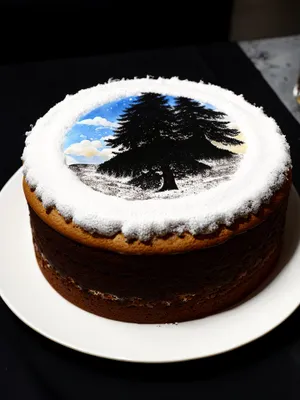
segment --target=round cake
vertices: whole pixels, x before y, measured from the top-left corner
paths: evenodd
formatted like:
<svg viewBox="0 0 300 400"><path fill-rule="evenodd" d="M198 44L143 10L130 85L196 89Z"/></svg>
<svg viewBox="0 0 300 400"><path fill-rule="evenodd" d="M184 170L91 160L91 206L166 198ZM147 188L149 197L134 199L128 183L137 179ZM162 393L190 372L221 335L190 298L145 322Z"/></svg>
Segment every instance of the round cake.
<svg viewBox="0 0 300 400"><path fill-rule="evenodd" d="M288 144L275 121L258 108L231 92L213 85L180 80L144 78L140 79L113 81L87 89L66 97L39 120L27 135L23 156L23 187L29 208L34 248L40 269L52 287L66 299L82 309L106 318L135 323L168 323L192 320L217 313L240 302L258 287L272 271L280 254L288 199L291 185L291 162Z"/></svg>

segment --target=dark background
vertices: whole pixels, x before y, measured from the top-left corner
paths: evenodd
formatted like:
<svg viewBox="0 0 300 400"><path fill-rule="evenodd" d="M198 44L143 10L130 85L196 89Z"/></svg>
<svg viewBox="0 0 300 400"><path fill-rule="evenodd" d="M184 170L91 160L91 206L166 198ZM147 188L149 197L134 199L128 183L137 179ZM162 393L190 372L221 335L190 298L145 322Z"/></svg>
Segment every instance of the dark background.
<svg viewBox="0 0 300 400"><path fill-rule="evenodd" d="M0 36L1 40L0 63L19 62L77 56L102 54L114 52L121 52L166 46L173 46L204 43L212 43L218 41L236 41L288 35L300 33L300 0L227 0L169 1L139 1L67 0L0 0Z"/></svg>
<svg viewBox="0 0 300 400"><path fill-rule="evenodd" d="M216 5L215 2L201 1L192 6L181 2L157 2L141 1L136 3L132 1L125 1L120 3L91 0L79 1L51 1L9 0L0 3L0 31L2 39L2 46L0 54L2 63L19 62L81 56L98 55L116 52L124 52L208 42L229 40L232 0L225 0Z"/></svg>

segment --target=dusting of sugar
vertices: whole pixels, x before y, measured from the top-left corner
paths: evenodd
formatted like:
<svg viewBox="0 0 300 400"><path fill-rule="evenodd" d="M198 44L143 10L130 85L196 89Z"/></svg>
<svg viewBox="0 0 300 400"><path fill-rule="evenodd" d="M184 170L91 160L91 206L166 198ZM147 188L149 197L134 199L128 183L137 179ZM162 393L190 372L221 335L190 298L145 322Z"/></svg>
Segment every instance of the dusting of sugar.
<svg viewBox="0 0 300 400"><path fill-rule="evenodd" d="M88 231L110 237L121 231L127 239L149 240L154 236L162 236L170 232L181 234L186 231L194 234L213 232L221 224L230 225L238 217L257 211L262 203L268 201L275 190L281 186L291 165L289 146L274 119L266 116L262 109L249 104L243 97L214 85L180 80L176 77L169 79L148 77L143 79L113 81L80 91L74 95L68 96L54 107L43 117L38 120L26 137L25 146L22 157L24 174L27 182L33 188L45 207L55 206L61 215ZM109 102L130 96L139 95L146 92L154 92L166 95L189 97L199 101L212 104L234 121L243 133L247 144L247 149L236 170L229 179L207 190L177 198L165 198L161 197L134 201L102 193L84 184L65 164L62 148L64 138L66 133L78 119L92 109Z"/></svg>
<svg viewBox="0 0 300 400"><path fill-rule="evenodd" d="M130 200L164 199L168 199L191 195L210 189L223 181L228 180L236 170L242 157L241 155L236 154L231 156L230 161L227 158L218 160L204 160L204 164L208 165L212 168L197 175L188 175L182 178L176 178L176 183L180 189L176 190L156 191L151 187L147 189L128 184L133 176L118 177L108 174L101 173L97 172L98 164L74 164L68 167L74 171L82 182L94 189L108 195L121 197ZM201 159L196 161L202 162Z"/></svg>

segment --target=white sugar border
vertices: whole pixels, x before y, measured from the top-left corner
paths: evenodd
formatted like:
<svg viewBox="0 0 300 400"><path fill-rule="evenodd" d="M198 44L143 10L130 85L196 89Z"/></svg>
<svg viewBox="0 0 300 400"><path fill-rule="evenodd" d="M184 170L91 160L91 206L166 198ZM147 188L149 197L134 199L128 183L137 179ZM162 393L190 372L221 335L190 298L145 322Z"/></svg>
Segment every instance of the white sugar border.
<svg viewBox="0 0 300 400"><path fill-rule="evenodd" d="M147 240L153 236L162 236L170 232L177 233L188 232L195 234L214 231L221 224L229 225L238 217L257 211L260 205L268 200L272 194L283 182L287 171L291 165L289 146L274 119L266 116L261 108L257 108L232 92L213 85L180 80L176 78L166 79L162 78L154 79L148 77L141 79L111 81L105 84L86 89L67 97L51 109L44 117L40 118L27 136L23 157L23 170L28 184L36 190L36 194L40 197L45 207L55 206L61 215L88 231L110 237L119 232L123 233L125 237ZM199 194L175 199L129 200L111 196L95 191L81 182L77 176L65 165L62 147L65 134L80 117L92 109L112 101L126 97L138 95L143 92L154 92L166 95L191 97L199 101L213 104L217 109L226 113L237 125L246 139L247 149L237 171L230 180Z"/></svg>

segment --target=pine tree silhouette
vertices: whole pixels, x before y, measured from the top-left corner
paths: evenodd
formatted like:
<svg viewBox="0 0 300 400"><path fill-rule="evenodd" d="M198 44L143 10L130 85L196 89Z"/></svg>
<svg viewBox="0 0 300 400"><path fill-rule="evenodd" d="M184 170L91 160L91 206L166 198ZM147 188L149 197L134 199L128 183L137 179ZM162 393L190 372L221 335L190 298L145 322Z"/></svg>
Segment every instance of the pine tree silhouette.
<svg viewBox="0 0 300 400"><path fill-rule="evenodd" d="M238 130L229 128L225 113L206 108L198 102L189 98L182 97L178 97L175 101L174 111L176 116L176 130L178 134L186 139L185 145L187 150L194 155L195 158L202 159L218 159L232 156L232 152L228 150L218 148L210 142L213 141L226 145L239 145L244 143L234 137L240 134Z"/></svg>
<svg viewBox="0 0 300 400"><path fill-rule="evenodd" d="M224 118L226 114L207 109L196 101L181 97L177 98L174 107L170 106L166 97L162 95L153 93L145 93L124 110L118 120L118 126L112 139L107 140L107 144L116 150L113 158L98 166L98 171L104 173L110 173L116 176L133 176L129 183L145 189L159 189L159 191L178 189L175 178L180 178L201 173L211 167L197 160L202 159L227 157L233 154L229 151L220 149L213 145L209 140L215 140L225 144L240 144L241 142L234 138L239 132L228 128L228 123Z"/></svg>
<svg viewBox="0 0 300 400"><path fill-rule="evenodd" d="M117 176L130 175L133 177L129 183L139 186L145 189L148 188L158 189L163 180L163 187L159 190L168 190L177 189L172 164L176 163L175 146L176 139L175 124L175 116L165 96L153 93L144 93L132 104L126 108L118 120L118 127L115 131L114 138L107 140L107 144L114 148L118 148L115 157L99 166L97 171L111 173Z"/></svg>

